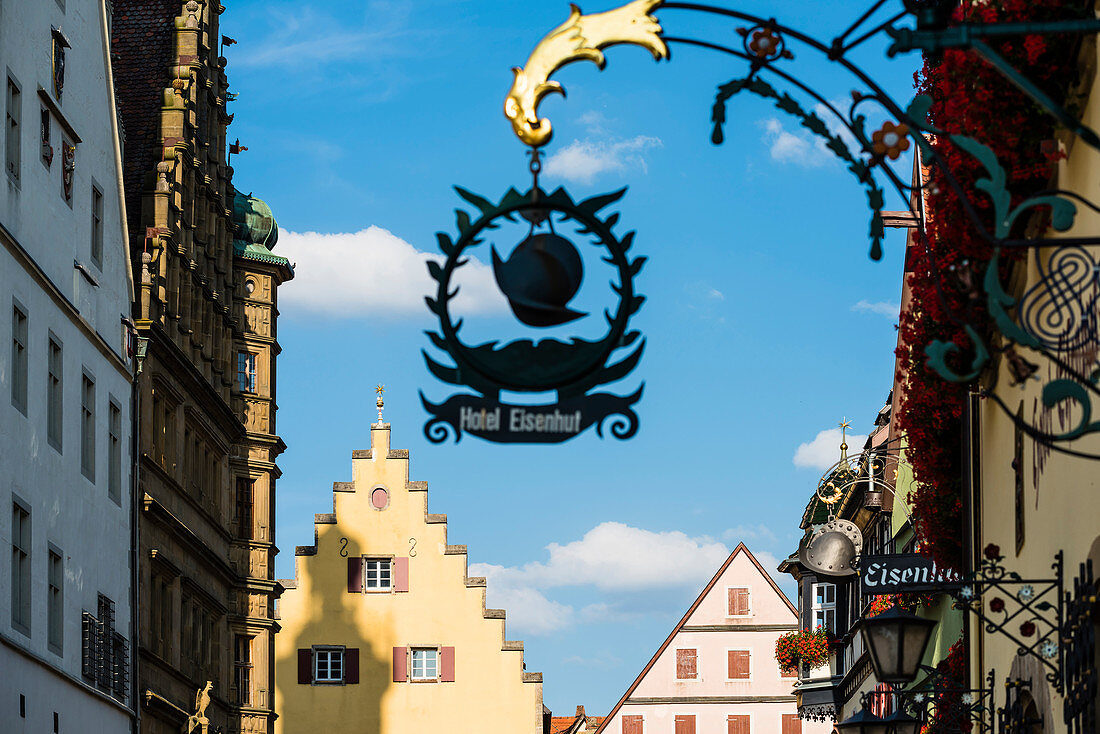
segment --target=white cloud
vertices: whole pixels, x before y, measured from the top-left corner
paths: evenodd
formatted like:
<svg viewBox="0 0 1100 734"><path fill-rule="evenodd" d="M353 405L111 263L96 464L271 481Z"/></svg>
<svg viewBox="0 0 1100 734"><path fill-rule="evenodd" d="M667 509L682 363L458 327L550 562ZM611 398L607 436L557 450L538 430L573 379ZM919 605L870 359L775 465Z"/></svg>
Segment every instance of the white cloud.
<svg viewBox="0 0 1100 734"><path fill-rule="evenodd" d="M590 135L604 135L607 131L608 118L602 112L595 110L589 110L581 115L577 120L584 126Z"/></svg>
<svg viewBox="0 0 1100 734"><path fill-rule="evenodd" d="M820 431L813 440L799 445L792 459L796 467L802 468L827 469L839 460L839 448L842 438L842 432L839 427ZM861 449L868 436L848 433L846 441L850 449Z"/></svg>
<svg viewBox="0 0 1100 734"><path fill-rule="evenodd" d="M442 256L418 250L411 244L382 228L372 226L355 233L280 232L276 253L295 263L295 279L280 291L281 308L289 313L296 309L342 317L357 316L382 317L427 312L423 297L433 293L436 285L429 275L425 264L429 258L442 263ZM458 271L455 281L461 288L453 304L456 312L469 313L500 312L508 307L496 287L491 267L471 258L469 263Z"/></svg>
<svg viewBox="0 0 1100 734"><path fill-rule="evenodd" d="M507 609L509 625L533 634L544 634L578 621L603 621L616 616L614 604L596 601L576 612L573 608L548 599L544 592L549 588L590 586L600 591L616 594L652 589L697 586L710 577L730 553L724 544L706 536L692 537L680 531L653 532L616 522L604 522L591 529L579 540L564 544L552 543L547 546L549 560L512 567L481 563L470 564L468 574L487 577L487 605Z"/></svg>
<svg viewBox="0 0 1100 734"><path fill-rule="evenodd" d="M639 135L629 139L619 140L577 140L547 158L543 170L544 174L580 183L590 183L603 173L624 171L629 169L647 171L644 152L663 146L659 138Z"/></svg>
<svg viewBox="0 0 1100 734"><path fill-rule="evenodd" d="M862 299L851 307L851 311L864 312L869 312L893 319L898 318L900 311L900 304L895 302L870 302L865 299Z"/></svg>
<svg viewBox="0 0 1100 734"><path fill-rule="evenodd" d="M751 542L760 541L771 543L775 543L778 541L777 537L769 527L761 523L757 525L740 525L727 529L723 534L723 539L732 542L730 543L745 542L748 546ZM754 555L757 555L754 550Z"/></svg>
<svg viewBox="0 0 1100 734"><path fill-rule="evenodd" d="M805 167L819 167L832 161L841 162L827 146L827 141L803 128L793 118L788 118L795 133L787 129L787 125L777 117L771 117L759 122L764 131L763 140L768 146L772 159ZM812 111L824 122L826 127L831 134L839 137L847 144L853 155L857 154L861 147L848 130L825 105L818 103ZM832 101L833 107L840 109L846 109L848 102Z"/></svg>

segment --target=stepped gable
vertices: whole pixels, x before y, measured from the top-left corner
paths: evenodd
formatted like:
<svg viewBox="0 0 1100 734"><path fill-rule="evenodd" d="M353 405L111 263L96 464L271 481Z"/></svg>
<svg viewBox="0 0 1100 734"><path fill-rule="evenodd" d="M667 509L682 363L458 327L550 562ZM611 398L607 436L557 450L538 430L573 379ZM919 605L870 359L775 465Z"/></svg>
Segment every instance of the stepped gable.
<svg viewBox="0 0 1100 734"><path fill-rule="evenodd" d="M417 707L432 695L485 696L484 706L492 706L497 696L503 711L509 704L510 731L541 733L543 674L525 670L523 641L506 639L505 610L486 608L486 578L468 576L467 547L448 541L447 515L429 512L426 482L409 480L409 451L389 449L390 424L378 423L371 425L371 449L352 451L352 481L334 481L332 512L314 515L314 543L295 548L295 578L278 581L284 588L279 615L283 630L277 640L276 666L284 666L277 676L279 717L289 727L318 705L332 706L330 687L302 685L301 656L322 645L343 645L356 654L356 681L379 698L371 700L382 734L391 730L385 723L403 716L429 717L437 714ZM448 672L437 687L405 686L404 652L399 666L398 651L419 649L424 643L452 653L441 663ZM356 560L370 557L392 558L392 580L382 594L367 590L362 577L351 581ZM484 723L480 715L466 727L458 716L453 731L474 731ZM498 633L482 628L482 624L499 624ZM299 685L294 685L292 669L297 663ZM358 705L367 706L367 698L360 695ZM340 724L326 719L316 725ZM461 556L461 565L447 558ZM418 719L408 724L428 724Z"/></svg>

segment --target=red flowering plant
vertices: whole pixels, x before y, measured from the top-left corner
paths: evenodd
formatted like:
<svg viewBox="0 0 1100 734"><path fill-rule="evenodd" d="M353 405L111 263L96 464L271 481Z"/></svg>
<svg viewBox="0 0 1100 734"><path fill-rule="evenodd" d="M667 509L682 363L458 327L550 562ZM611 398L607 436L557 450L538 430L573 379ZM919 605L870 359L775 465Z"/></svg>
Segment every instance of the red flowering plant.
<svg viewBox="0 0 1100 734"><path fill-rule="evenodd" d="M830 638L828 632L823 628L819 628L813 631L805 630L790 632L780 636L776 641L775 656L781 668L785 670L796 669L800 663L805 663L812 669L825 665L829 659Z"/></svg>
<svg viewBox="0 0 1100 734"><path fill-rule="evenodd" d="M896 605L909 612L915 612L918 607L930 607L936 603L935 595L912 592L880 595L875 596L865 612L865 617L873 617L886 611Z"/></svg>
<svg viewBox="0 0 1100 734"><path fill-rule="evenodd" d="M957 318L964 313L980 338L987 341L993 332L977 287L993 251L966 214L957 194L939 166L931 166L927 196L926 246L911 246L907 266L912 306L900 315L899 378L907 382L898 413L899 426L906 433L915 486L910 498L915 528L924 554L932 557L940 567L962 570L962 559L962 414L970 383L949 382L926 366L925 348L936 339L957 344L961 349L953 368L966 373L967 351L974 347ZM1054 119L980 57L968 50L948 49L937 60L926 58L922 71L916 77L918 92L931 98L927 122L946 133L968 135L989 146L1005 169L1013 205L1048 186L1058 155L1050 155ZM1077 77L1074 38L1064 35L1031 35L997 40L996 50L1055 99L1065 98L1066 86ZM1068 13L1062 0L963 0L955 10L952 22L1013 22L1064 19ZM944 135L929 141L991 231L992 203L974 184L987 175L980 162L955 147Z"/></svg>

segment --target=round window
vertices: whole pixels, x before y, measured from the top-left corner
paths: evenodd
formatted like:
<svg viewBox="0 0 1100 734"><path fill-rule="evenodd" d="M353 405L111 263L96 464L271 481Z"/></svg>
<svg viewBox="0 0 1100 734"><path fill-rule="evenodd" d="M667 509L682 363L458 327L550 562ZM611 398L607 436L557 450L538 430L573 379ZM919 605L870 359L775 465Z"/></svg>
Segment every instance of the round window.
<svg viewBox="0 0 1100 734"><path fill-rule="evenodd" d="M378 510L383 510L388 506L389 500L389 495L386 489L380 487L373 490L371 496L371 502L373 507Z"/></svg>
<svg viewBox="0 0 1100 734"><path fill-rule="evenodd" d="M255 281L251 279L246 280L244 288L247 295L251 296L255 289L256 285Z"/></svg>

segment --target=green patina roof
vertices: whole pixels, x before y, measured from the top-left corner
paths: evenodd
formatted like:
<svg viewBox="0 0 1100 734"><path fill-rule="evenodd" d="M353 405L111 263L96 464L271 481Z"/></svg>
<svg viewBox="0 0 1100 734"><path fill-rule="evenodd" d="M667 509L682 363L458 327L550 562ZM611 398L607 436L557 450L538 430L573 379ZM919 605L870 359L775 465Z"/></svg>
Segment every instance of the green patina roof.
<svg viewBox="0 0 1100 734"><path fill-rule="evenodd" d="M233 221L236 226L234 242L234 252L235 256L290 268L289 261L283 257L276 255L271 251L278 239L278 227L270 207L261 199L234 190L233 205Z"/></svg>

